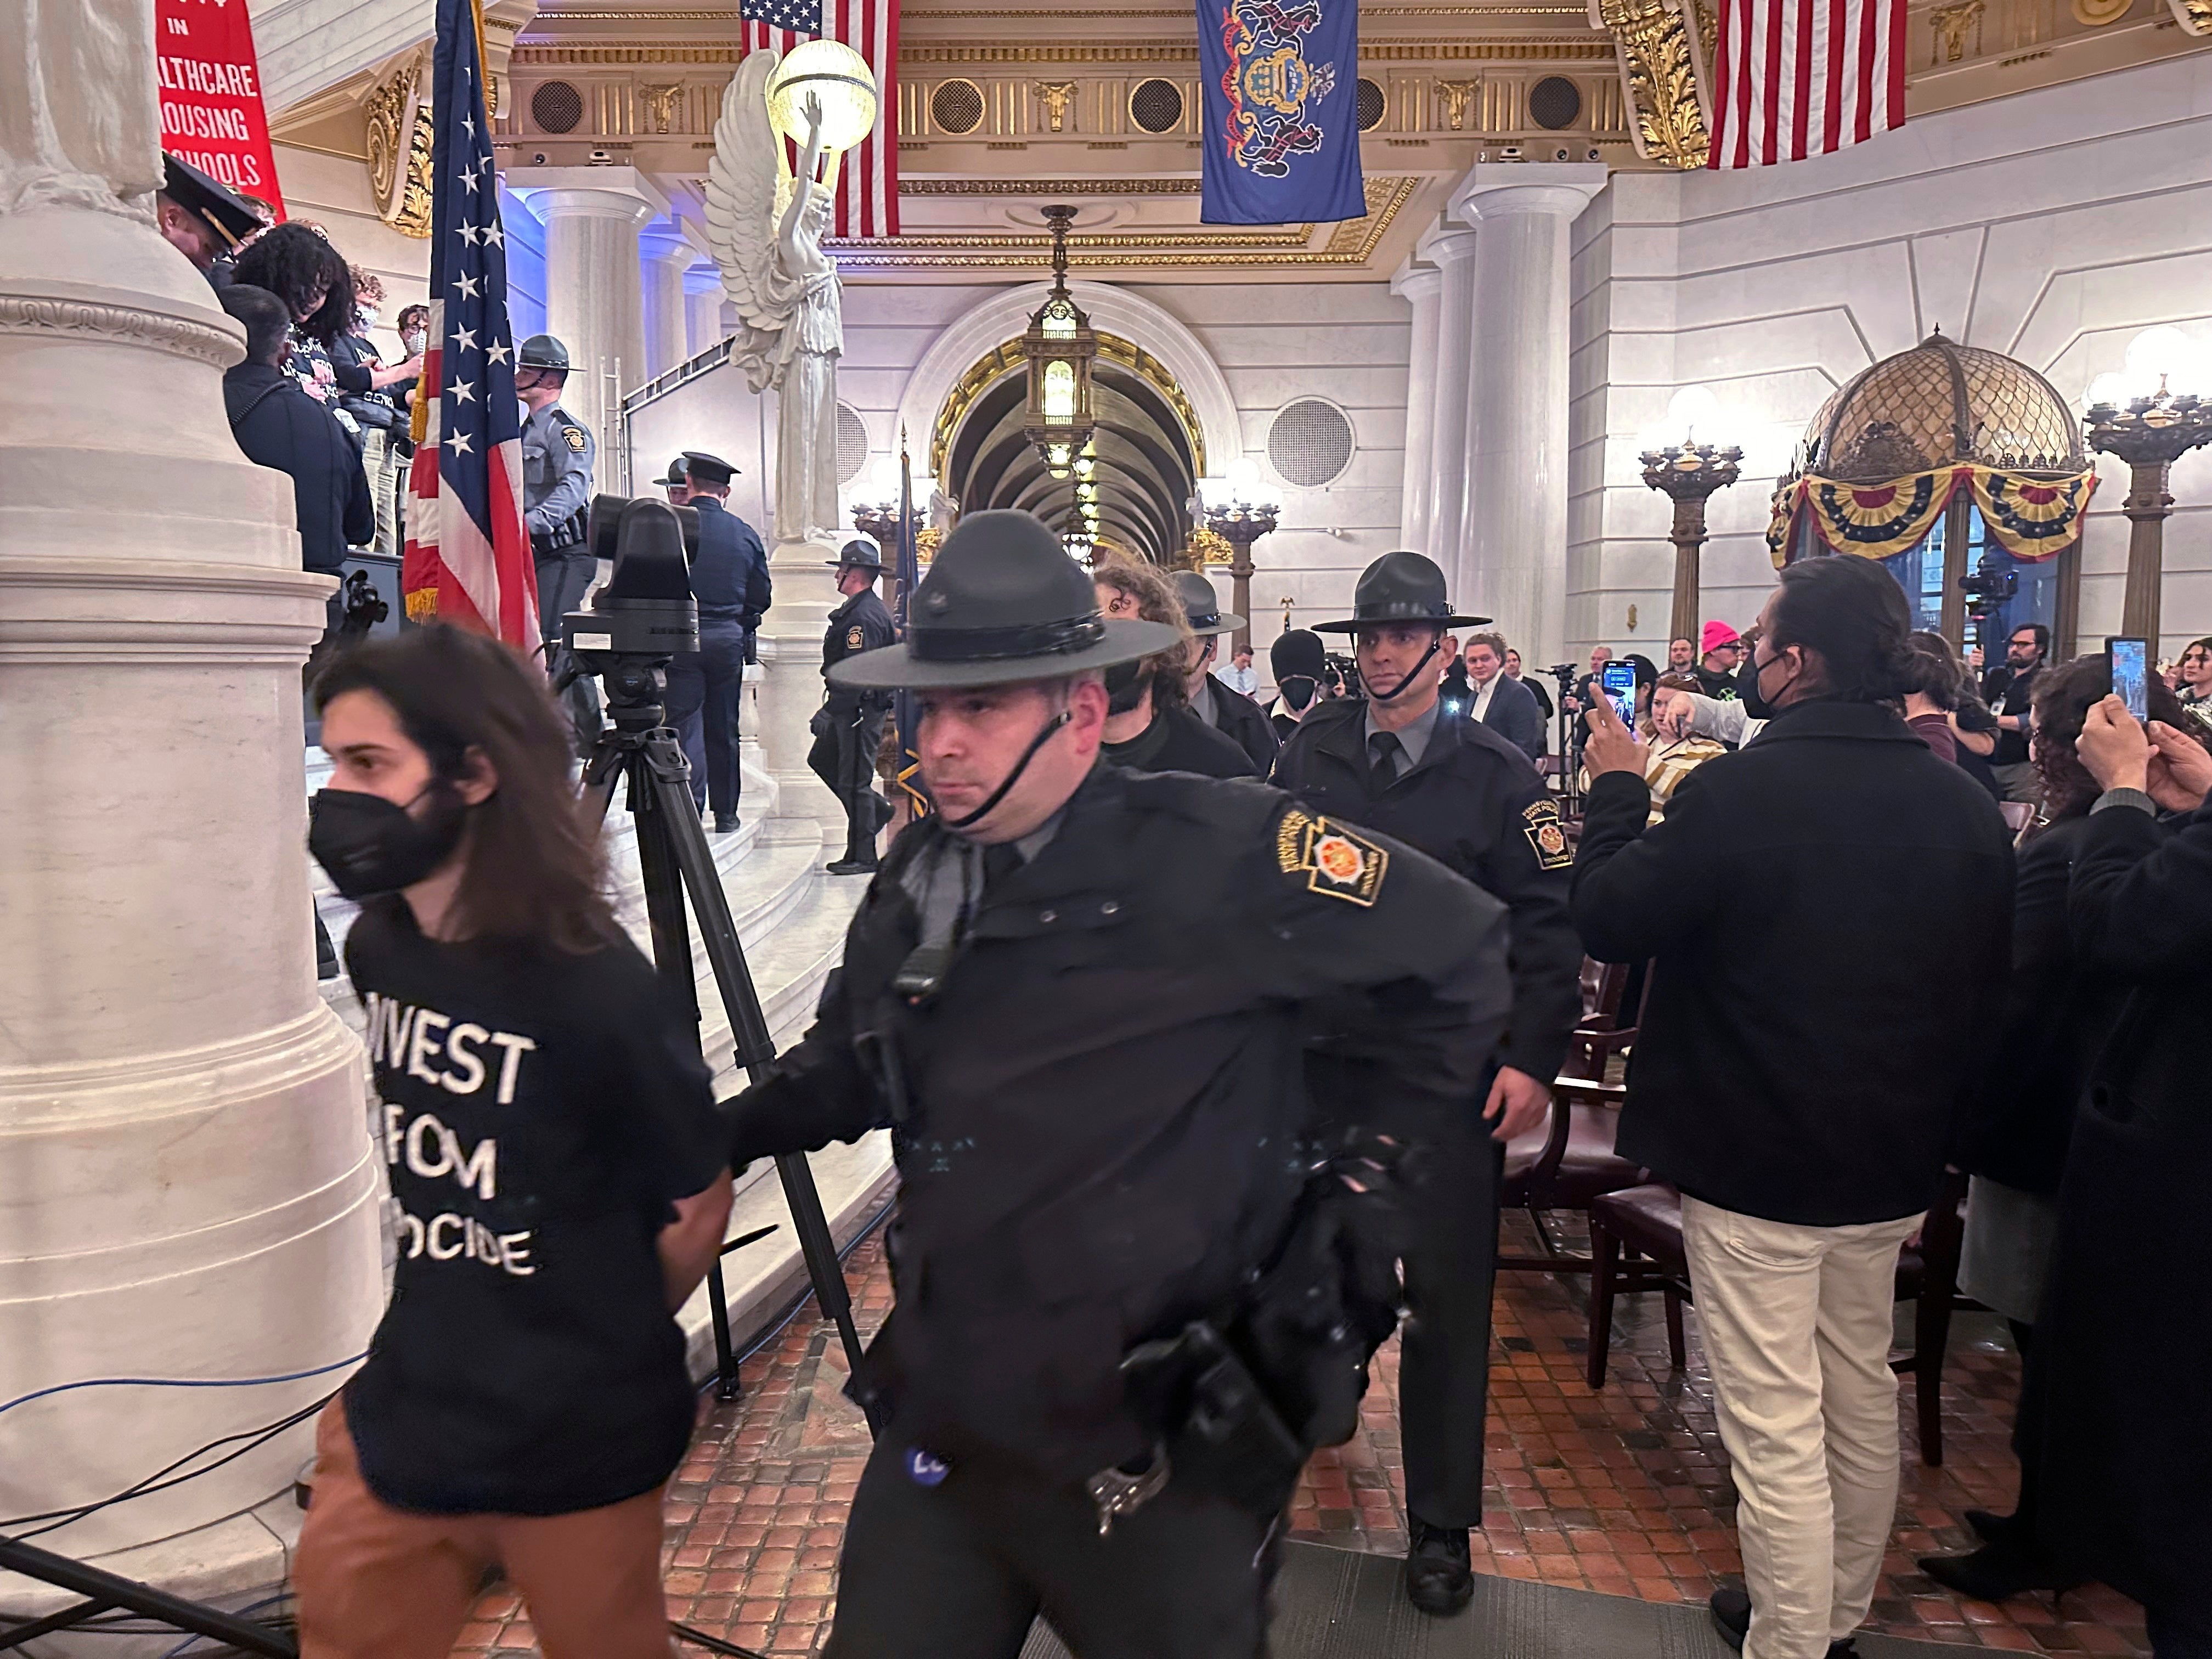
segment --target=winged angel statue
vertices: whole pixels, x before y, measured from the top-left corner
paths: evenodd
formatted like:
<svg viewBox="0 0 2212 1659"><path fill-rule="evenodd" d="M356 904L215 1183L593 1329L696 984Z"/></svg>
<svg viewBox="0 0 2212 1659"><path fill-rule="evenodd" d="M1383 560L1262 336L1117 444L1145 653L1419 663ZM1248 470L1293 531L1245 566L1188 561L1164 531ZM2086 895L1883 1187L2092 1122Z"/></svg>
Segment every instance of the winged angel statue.
<svg viewBox="0 0 2212 1659"><path fill-rule="evenodd" d="M769 122L765 91L779 56L757 51L746 56L725 94L706 196L707 238L739 319L732 351L756 393L775 387L780 398L775 520L778 544L834 538L839 520L836 495L836 364L843 345L840 284L835 264L821 248L832 207L830 190L815 176L823 155L821 105L810 93L804 106L809 131L797 174L788 172L784 143Z"/></svg>

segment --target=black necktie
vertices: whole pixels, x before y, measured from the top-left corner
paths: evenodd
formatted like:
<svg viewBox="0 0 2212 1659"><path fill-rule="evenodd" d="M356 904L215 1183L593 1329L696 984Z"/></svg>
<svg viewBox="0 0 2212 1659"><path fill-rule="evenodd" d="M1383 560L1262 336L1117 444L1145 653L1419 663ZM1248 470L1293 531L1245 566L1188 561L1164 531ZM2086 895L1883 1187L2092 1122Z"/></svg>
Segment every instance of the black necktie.
<svg viewBox="0 0 2212 1659"><path fill-rule="evenodd" d="M1018 848L1012 842L986 846L981 859L983 890L987 895L1001 885L1006 878L1021 868L1024 862Z"/></svg>
<svg viewBox="0 0 2212 1659"><path fill-rule="evenodd" d="M1388 788L1397 775L1397 761L1404 748L1396 735L1389 732L1376 732L1368 738L1368 745L1370 755L1370 783L1374 793L1379 794Z"/></svg>

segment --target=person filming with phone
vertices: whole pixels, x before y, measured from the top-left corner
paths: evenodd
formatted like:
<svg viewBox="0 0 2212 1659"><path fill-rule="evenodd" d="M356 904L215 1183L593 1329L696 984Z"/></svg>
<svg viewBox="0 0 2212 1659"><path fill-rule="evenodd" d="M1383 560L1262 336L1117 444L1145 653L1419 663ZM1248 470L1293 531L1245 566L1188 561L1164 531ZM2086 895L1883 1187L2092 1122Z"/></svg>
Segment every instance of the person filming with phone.
<svg viewBox="0 0 2212 1659"><path fill-rule="evenodd" d="M490 638L435 624L356 647L336 659L315 690L333 779L313 802L309 849L343 895L363 905L345 943L345 963L367 1012L376 1139L399 1211L393 1296L363 1364L319 1419L313 1497L294 1563L302 1659L396 1659L448 1652L491 1565L503 1567L550 1655L665 1659L671 1650L660 1575L662 1488L687 1450L695 1413L684 1340L673 1316L716 1258L732 1202L726 1138L693 1027L609 909L598 842L568 776L570 730L540 674Z"/></svg>

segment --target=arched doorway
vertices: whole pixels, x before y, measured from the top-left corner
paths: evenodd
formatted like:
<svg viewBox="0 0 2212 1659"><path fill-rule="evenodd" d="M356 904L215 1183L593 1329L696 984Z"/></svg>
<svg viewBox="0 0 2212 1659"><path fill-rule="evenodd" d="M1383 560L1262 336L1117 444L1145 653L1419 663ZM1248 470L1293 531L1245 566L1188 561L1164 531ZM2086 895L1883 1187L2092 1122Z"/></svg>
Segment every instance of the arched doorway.
<svg viewBox="0 0 2212 1659"><path fill-rule="evenodd" d="M1055 481L1023 433L1027 383L1019 338L1006 340L974 362L951 389L933 421L930 464L939 485L965 512L1008 507L1030 511L1066 534L1079 531L1078 490L1090 484L1099 507L1099 541L1157 563L1175 565L1188 547L1193 527L1188 506L1197 480L1205 475L1206 453L1201 422L1174 375L1150 353L1120 336L1101 331L1093 373L1093 404L1098 425L1073 477Z"/></svg>

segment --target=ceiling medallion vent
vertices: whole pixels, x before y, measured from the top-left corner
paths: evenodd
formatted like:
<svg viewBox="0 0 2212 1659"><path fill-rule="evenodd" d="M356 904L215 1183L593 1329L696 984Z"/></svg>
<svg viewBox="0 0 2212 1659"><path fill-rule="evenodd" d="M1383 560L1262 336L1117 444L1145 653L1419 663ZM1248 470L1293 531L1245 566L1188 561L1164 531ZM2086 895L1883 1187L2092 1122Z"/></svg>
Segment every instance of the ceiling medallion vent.
<svg viewBox="0 0 2212 1659"><path fill-rule="evenodd" d="M541 83L532 93L530 107L532 122L542 132L563 134L574 131L583 115L583 100L578 88L568 82L555 80Z"/></svg>
<svg viewBox="0 0 2212 1659"><path fill-rule="evenodd" d="M1583 99L1577 84L1567 77L1554 76L1540 79L1529 88L1527 105L1530 118L1535 125L1547 131L1559 131L1571 126L1582 117Z"/></svg>
<svg viewBox="0 0 2212 1659"><path fill-rule="evenodd" d="M849 404L841 401L836 404L836 478L841 487L851 485L860 477L867 462L870 452L869 434L861 416Z"/></svg>
<svg viewBox="0 0 2212 1659"><path fill-rule="evenodd" d="M1340 477L1349 465L1354 448L1352 428L1347 417L1335 405L1316 398L1293 402L1277 414L1269 429L1267 441L1269 463L1278 476L1290 484L1308 488L1324 486Z"/></svg>
<svg viewBox="0 0 2212 1659"><path fill-rule="evenodd" d="M931 95L931 119L938 131L957 136L970 133L981 124L984 112L984 100L981 90L972 81L955 80L941 83Z"/></svg>
<svg viewBox="0 0 2212 1659"><path fill-rule="evenodd" d="M1184 100L1182 90L1175 82L1160 77L1140 82L1130 93L1129 111L1132 120L1144 132L1164 135L1175 130L1183 119Z"/></svg>
<svg viewBox="0 0 2212 1659"><path fill-rule="evenodd" d="M1357 82L1355 104L1358 129L1363 132L1372 131L1383 119L1387 108L1386 96L1381 86L1370 79L1362 77Z"/></svg>

